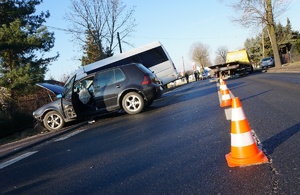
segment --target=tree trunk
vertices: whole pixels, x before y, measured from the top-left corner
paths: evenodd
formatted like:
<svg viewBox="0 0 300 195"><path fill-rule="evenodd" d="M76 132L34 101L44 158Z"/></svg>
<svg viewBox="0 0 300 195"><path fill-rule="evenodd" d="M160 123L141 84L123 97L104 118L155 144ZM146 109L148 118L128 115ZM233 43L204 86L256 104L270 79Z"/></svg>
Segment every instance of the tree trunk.
<svg viewBox="0 0 300 195"><path fill-rule="evenodd" d="M281 67L281 59L279 55L279 52L276 37L275 32L275 28L273 16L272 7L272 1L270 0L265 0L266 6L266 10L267 26L270 39L272 47L275 63L275 67Z"/></svg>

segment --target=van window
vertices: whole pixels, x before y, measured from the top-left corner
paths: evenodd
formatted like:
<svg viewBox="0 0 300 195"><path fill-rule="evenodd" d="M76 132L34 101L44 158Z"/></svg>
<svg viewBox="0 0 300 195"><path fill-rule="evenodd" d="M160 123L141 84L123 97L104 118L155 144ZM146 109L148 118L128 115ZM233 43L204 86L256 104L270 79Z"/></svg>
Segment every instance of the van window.
<svg viewBox="0 0 300 195"><path fill-rule="evenodd" d="M158 47L147 51L143 52L139 54L138 55L140 59L143 59L140 62L146 67L148 68L164 62L169 60L162 48L163 47Z"/></svg>
<svg viewBox="0 0 300 195"><path fill-rule="evenodd" d="M166 54L163 50L162 47L157 47L152 49L151 49L125 58L109 64L105 66L107 66L109 68L122 65L133 63L142 63L145 67L149 68L167 61L169 60Z"/></svg>

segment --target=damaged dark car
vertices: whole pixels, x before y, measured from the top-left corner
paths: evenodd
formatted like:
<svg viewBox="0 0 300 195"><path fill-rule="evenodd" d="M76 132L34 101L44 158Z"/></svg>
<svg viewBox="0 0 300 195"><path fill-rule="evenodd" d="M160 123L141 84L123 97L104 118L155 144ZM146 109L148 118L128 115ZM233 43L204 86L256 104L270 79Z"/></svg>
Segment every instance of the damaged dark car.
<svg viewBox="0 0 300 195"><path fill-rule="evenodd" d="M116 111L123 110L129 114L138 114L146 107L150 106L154 100L160 98L162 94L162 90L161 83L155 75L151 71L141 64L131 63L133 64L122 65L110 68L101 67L87 71L83 68L79 69L66 83L64 87L45 83L38 83L37 85L51 91L57 95L58 99L41 107L35 111L33 113L34 118L41 122L45 128L51 131L58 130L64 127L65 123L76 120L86 118Z"/></svg>

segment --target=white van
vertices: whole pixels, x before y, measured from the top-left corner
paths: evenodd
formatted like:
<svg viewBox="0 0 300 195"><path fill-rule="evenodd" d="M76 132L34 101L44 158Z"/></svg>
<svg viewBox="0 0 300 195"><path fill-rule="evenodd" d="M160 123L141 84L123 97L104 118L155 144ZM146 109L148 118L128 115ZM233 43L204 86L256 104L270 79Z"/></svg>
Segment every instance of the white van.
<svg viewBox="0 0 300 195"><path fill-rule="evenodd" d="M164 85L174 81L178 78L178 73L174 64L169 56L167 52L161 43L157 41L128 51L123 53L117 54L113 56L93 63L82 67L77 71L77 78L79 79L86 76L86 72L95 71L99 68L103 68L105 65L105 68L109 68L120 65L125 64L136 63L140 63L154 72L159 79L162 83Z"/></svg>

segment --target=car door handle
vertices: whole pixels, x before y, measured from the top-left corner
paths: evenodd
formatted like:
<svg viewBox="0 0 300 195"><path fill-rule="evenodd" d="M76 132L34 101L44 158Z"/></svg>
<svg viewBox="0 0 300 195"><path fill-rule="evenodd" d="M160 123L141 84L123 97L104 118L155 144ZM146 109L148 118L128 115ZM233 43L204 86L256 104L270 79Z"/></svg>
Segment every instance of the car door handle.
<svg viewBox="0 0 300 195"><path fill-rule="evenodd" d="M116 88L120 88L121 86L119 83L117 86L116 84Z"/></svg>

